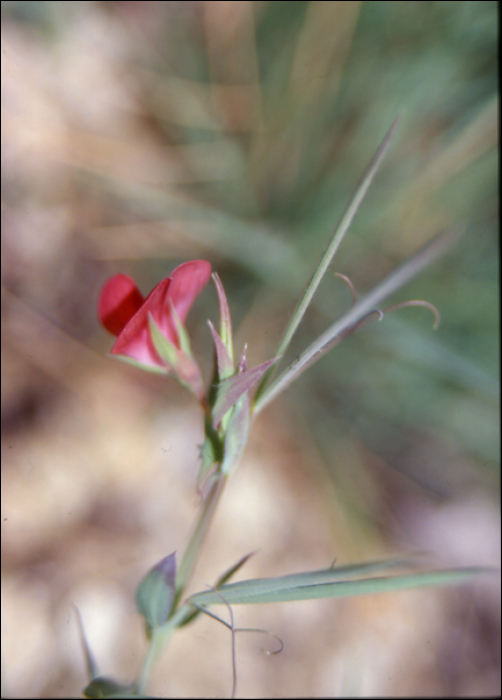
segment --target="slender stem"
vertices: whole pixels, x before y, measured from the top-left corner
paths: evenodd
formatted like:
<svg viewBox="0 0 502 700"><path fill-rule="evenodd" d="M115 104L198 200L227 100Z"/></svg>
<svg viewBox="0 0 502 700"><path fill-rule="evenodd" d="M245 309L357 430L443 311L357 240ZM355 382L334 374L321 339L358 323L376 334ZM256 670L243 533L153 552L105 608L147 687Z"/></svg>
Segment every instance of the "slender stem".
<svg viewBox="0 0 502 700"><path fill-rule="evenodd" d="M174 631L174 627L170 626L165 630L162 628L157 628L153 629L144 663L138 680L136 683L136 691L141 694L145 692L147 686L151 676L155 664L160 654L168 640Z"/></svg>
<svg viewBox="0 0 502 700"><path fill-rule="evenodd" d="M396 118L389 129L386 135L356 186L335 228L332 236L326 248L322 254L303 292L288 324L276 352L275 357L283 356L289 345L293 336L305 313L325 273L351 224L354 217L371 184L382 161L388 149L398 123L398 118ZM256 402L262 396L276 369L273 365L265 374L260 383L255 396Z"/></svg>
<svg viewBox="0 0 502 700"><path fill-rule="evenodd" d="M176 577L177 583L176 599L180 600L186 586L197 561L203 541L207 533L219 499L226 481L226 475L218 474L207 496L202 510L197 523L183 557Z"/></svg>
<svg viewBox="0 0 502 700"><path fill-rule="evenodd" d="M254 414L258 413L274 398L283 391L301 374L331 348L336 338L356 324L364 316L375 308L375 306L408 282L449 248L458 238L459 233L458 229L450 229L441 233L408 260L389 275L360 301L353 306L341 319L333 324L312 344L297 358L291 363L271 386L259 397L254 406Z"/></svg>
<svg viewBox="0 0 502 700"><path fill-rule="evenodd" d="M178 570L176 578L176 590L174 607L175 611L165 625L152 629L148 649L140 676L136 686L139 693L143 693L149 680L155 663L175 629L182 623L187 614L186 606L176 609L193 570L197 562L201 547L207 533L226 479L225 475L218 474L207 496L202 510Z"/></svg>
<svg viewBox="0 0 502 700"><path fill-rule="evenodd" d="M144 693L151 676L155 663L175 630L182 624L183 620L190 613L187 606L183 606L171 617L165 625L152 629L148 648L138 681L136 683L136 689L139 694Z"/></svg>

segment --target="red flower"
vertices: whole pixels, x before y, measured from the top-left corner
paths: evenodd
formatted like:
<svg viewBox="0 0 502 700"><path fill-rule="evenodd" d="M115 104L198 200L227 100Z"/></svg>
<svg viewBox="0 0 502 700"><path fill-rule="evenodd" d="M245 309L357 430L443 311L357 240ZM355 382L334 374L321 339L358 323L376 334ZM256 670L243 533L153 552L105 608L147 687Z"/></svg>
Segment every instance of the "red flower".
<svg viewBox="0 0 502 700"><path fill-rule="evenodd" d="M118 274L107 281L101 292L98 305L98 313L102 324L111 333L118 337L110 353L131 359L153 368L177 371L161 358L154 345L149 320L150 316L165 338L176 348L181 359L188 360L189 356L181 347L181 341L176 325L175 316L183 324L191 306L211 277L211 264L203 260L194 260L181 265L174 270L170 277L165 279L156 286L145 299L132 279L124 274Z"/></svg>

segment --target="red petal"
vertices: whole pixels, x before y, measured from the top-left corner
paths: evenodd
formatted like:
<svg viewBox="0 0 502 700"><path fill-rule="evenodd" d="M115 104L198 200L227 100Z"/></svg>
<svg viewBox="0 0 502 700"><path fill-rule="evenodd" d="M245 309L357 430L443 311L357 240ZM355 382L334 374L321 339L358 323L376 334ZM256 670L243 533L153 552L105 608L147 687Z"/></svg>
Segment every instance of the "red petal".
<svg viewBox="0 0 502 700"><path fill-rule="evenodd" d="M148 314L144 305L133 317L124 329L117 339L111 351L112 354L123 355L135 359L142 363L147 365L165 368L165 364L158 355L154 347L151 339L148 321Z"/></svg>
<svg viewBox="0 0 502 700"><path fill-rule="evenodd" d="M211 276L211 266L209 262L202 260L194 260L183 264L176 268L170 276L171 282L168 292L169 297L172 301L179 317L183 323L192 305L197 297L208 282Z"/></svg>
<svg viewBox="0 0 502 700"><path fill-rule="evenodd" d="M152 316L168 339L177 345L177 335L171 309L172 303L181 322L183 324L190 309L197 297L208 282L211 276L211 266L209 262L202 260L194 260L183 264L177 267L170 276L170 284L161 299L158 295L155 299L148 298L145 305L149 307Z"/></svg>
<svg viewBox="0 0 502 700"><path fill-rule="evenodd" d="M98 305L98 314L101 322L105 329L114 335L118 336L139 309L143 306L144 299L135 282L128 276L124 274L117 274L106 282L100 294Z"/></svg>
<svg viewBox="0 0 502 700"><path fill-rule="evenodd" d="M148 320L149 313L165 336L175 345L179 345L171 308L172 303L182 323L185 319L191 306L211 277L211 264L201 260L195 260L183 264L174 270L170 277L159 283L152 291L122 331L112 349L111 353L128 356L146 364L165 367L165 363L159 358L154 348L150 335Z"/></svg>

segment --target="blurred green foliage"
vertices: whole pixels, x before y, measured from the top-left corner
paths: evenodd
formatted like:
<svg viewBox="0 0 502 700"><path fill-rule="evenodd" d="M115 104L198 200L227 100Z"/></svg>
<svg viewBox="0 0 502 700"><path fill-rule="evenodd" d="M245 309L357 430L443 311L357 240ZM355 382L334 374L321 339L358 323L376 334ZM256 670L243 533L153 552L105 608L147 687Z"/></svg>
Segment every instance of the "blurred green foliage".
<svg viewBox="0 0 502 700"><path fill-rule="evenodd" d="M456 247L387 302L426 298L442 315L437 331L426 308L403 308L361 327L303 375L257 420L254 470L243 471L245 486L231 516L252 504L253 512L231 526L234 545L240 547L240 528L266 544L261 561L279 573L307 555L355 561L418 545L464 561L495 558L500 539L495 516L500 466L498 176L498 4L494 2L314 1L165 2L84 0L79 2L2 2L2 349L2 419L5 453L6 669L5 696L73 694L80 667L69 659L65 602L79 599L73 585L89 582L93 602L95 580L121 580L122 599L112 587L98 610L116 626L118 610L134 587L135 565L159 546L183 547L183 508L166 509L164 499L192 492L197 457L196 440L170 455L169 434L190 443L195 431L174 419L185 394L174 384L104 359L113 341L98 325L95 302L105 278L120 271L133 275L145 294L184 260L208 258L224 283L236 332L236 357L247 342L249 367L273 357L285 325L360 176L397 114L401 117L391 149L298 330L285 362L303 350L351 305L350 292L334 271L350 276L360 297L443 228L456 225L464 231ZM369 694L496 695L500 677L497 597L482 590L476 601L457 591L411 616L401 597L352 610L336 608L337 617L315 616L307 647L296 643L297 663L276 664L277 686L268 671L249 674L270 695L317 677L320 696ZM187 318L193 349L209 382L213 352L207 318L217 323L217 295L208 287ZM226 680L205 645L195 667L190 646L185 680L201 669L205 693L226 693L206 679ZM393 641L393 655L409 685L387 685L399 677L399 667L390 672L383 641ZM131 673L133 632L122 632L124 673ZM320 657L342 683L336 686L316 668ZM147 463L167 487L149 491ZM218 544L222 557L230 557L231 538ZM294 629L303 629L300 611L290 613ZM280 473L269 474L265 450ZM22 620L29 620L30 644L26 642ZM375 672L384 681L366 687ZM47 635L59 646L59 662Z"/></svg>
<svg viewBox="0 0 502 700"><path fill-rule="evenodd" d="M122 53L123 74L134 87L138 113L160 148L174 147L184 174L176 181L130 182L97 170L77 175L81 197L99 198L107 221L125 225L137 222L181 222L189 252L210 258L225 283L237 327L243 327L243 341L260 348L259 362L272 355L284 324L355 183L397 112L402 115L398 136L332 267L348 275L362 293L444 226L459 222L466 230L456 250L402 292L399 299L424 298L438 306L443 320L437 333L430 330L427 314L416 309L402 310L348 339L295 386L289 396L324 443L329 469L335 469L336 436L349 429L399 469L400 445L432 434L486 464L499 464L497 200L497 2L279 2L127 3L2 3L4 14L40 28L56 46L69 16L91 10L108 13L114 33L122 33L127 47ZM298 352L348 304L345 288L333 277L324 282L294 344ZM132 269L153 286L160 273L180 259L179 244L172 254L160 228L147 253L134 255L123 249Z"/></svg>

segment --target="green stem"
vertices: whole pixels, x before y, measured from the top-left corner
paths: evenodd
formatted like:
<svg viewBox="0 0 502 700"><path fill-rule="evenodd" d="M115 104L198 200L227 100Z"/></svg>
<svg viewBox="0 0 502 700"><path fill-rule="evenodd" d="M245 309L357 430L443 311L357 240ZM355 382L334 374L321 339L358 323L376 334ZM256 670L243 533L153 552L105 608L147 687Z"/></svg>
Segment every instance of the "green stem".
<svg viewBox="0 0 502 700"><path fill-rule="evenodd" d="M148 649L138 681L136 683L136 689L139 695L145 693L146 688L151 677L154 666L157 660L173 633L182 623L189 613L187 606L183 606L171 617L165 625L152 629Z"/></svg>
<svg viewBox="0 0 502 700"><path fill-rule="evenodd" d="M157 659L175 628L169 626L169 635L161 628L157 628L153 630L148 649L143 665L140 676L136 684L136 689L139 694L143 694L145 691L152 674L153 668L157 660Z"/></svg>
<svg viewBox="0 0 502 700"><path fill-rule="evenodd" d="M143 693L151 676L154 665L174 631L185 622L191 613L185 605L176 609L195 566L204 540L207 533L226 480L224 475L218 474L207 496L201 513L184 555L177 573L175 601L173 606L174 612L166 623L160 627L152 629L148 649L139 678L136 685L138 693Z"/></svg>
<svg viewBox="0 0 502 700"><path fill-rule="evenodd" d="M180 565L176 578L177 582L176 601L179 601L188 582L197 561L201 547L206 536L224 485L226 481L226 476L221 474L217 474L216 479L211 488L206 498L203 508Z"/></svg>
<svg viewBox="0 0 502 700"><path fill-rule="evenodd" d="M198 559L203 542L207 534L226 480L226 476L218 473L205 500L204 505L178 570L176 580L176 588L175 601L173 606L174 612L165 625L152 629L148 649L140 676L136 685L138 692L143 693L150 678L155 663L175 629L185 622L191 613L187 611L187 606L177 607Z"/></svg>

